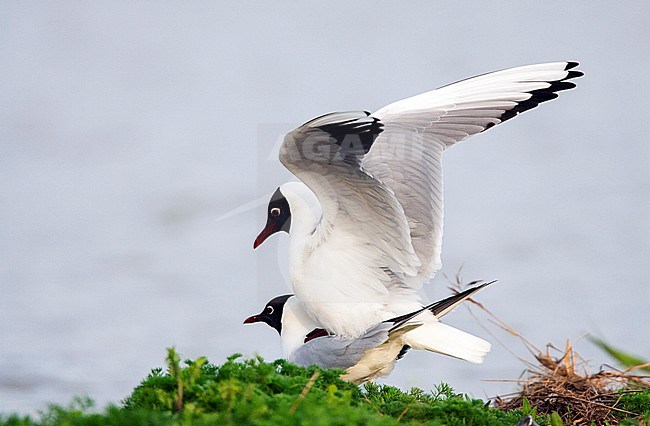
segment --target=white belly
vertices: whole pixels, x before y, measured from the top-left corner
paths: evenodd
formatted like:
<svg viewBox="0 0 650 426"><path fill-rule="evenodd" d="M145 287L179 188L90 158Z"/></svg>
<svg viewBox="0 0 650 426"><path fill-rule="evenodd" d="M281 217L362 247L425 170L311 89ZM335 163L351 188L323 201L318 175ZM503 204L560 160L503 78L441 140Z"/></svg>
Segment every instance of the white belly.
<svg viewBox="0 0 650 426"><path fill-rule="evenodd" d="M329 245L318 249L309 256L296 256L300 261L291 262L292 287L296 295L302 302L309 315L331 333L349 338L360 337L366 330L382 321L421 308L416 291L407 289L391 290L389 276L378 266L371 267L358 262L359 257L351 255L349 250Z"/></svg>

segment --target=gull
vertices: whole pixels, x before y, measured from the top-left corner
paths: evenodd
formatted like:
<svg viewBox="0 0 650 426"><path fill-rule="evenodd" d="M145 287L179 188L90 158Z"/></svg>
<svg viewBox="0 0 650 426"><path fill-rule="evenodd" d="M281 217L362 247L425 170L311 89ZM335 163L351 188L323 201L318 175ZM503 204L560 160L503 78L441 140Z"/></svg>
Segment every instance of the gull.
<svg viewBox="0 0 650 426"><path fill-rule="evenodd" d="M553 62L513 68L477 76L390 104L373 113L365 111L334 112L313 119L286 134L279 152L279 161L301 181L284 183L275 191L268 205L266 225L253 244L255 249L272 234L282 231L290 233L289 266L293 291L309 317L331 333L344 338L357 338L382 321L416 310L421 306L418 291L440 269L443 221L442 157L445 150L454 144L512 118L558 96L558 92L576 87L571 79L582 76L575 62ZM436 327L436 318L431 314L417 330L426 329L429 323Z"/></svg>
<svg viewBox="0 0 650 426"><path fill-rule="evenodd" d="M461 303L483 288L493 283L492 281L474 287L421 308L413 312L383 321L369 328L362 336L353 339L339 338L330 334L311 319L298 299L292 294L279 296L268 302L261 313L246 318L245 324L263 322L278 331L281 337L283 356L289 361L301 366L317 365L322 368L335 368L347 370L342 379L358 384L391 374L396 363L410 348L414 340L425 338L430 341L418 346L437 347L436 352L475 363L481 363L490 348L489 343L438 321L437 331L429 329L430 335L415 332L424 324L419 319L425 311L436 318L440 318L453 310ZM450 334L454 339L449 340Z"/></svg>

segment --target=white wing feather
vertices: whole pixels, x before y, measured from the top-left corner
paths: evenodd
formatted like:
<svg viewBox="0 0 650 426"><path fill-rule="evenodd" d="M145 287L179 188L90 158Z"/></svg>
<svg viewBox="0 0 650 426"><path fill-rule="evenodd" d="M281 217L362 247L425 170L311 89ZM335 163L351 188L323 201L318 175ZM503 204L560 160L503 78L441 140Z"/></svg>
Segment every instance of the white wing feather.
<svg viewBox="0 0 650 426"><path fill-rule="evenodd" d="M417 276L409 282L413 288L418 288L432 278L441 266L441 253L443 222L443 197L442 156L446 148L473 135L489 128L543 102L557 97L555 92L576 86L565 80L583 75L577 71L569 71L578 64L570 62L557 62L519 67L486 74L457 82L423 94L392 103L372 114L384 124L384 132L378 136L368 154L363 160L362 166L392 190L403 208L410 227L413 247L421 262Z"/></svg>
<svg viewBox="0 0 650 426"><path fill-rule="evenodd" d="M388 293L384 282L391 281L387 271L400 275L415 275L420 264L412 246L408 224L401 206L390 189L362 169L358 160L366 154L361 146L357 152L352 144L346 151L345 142L335 143L332 136L322 129L334 128L333 132L350 123L359 123L370 128L374 119L364 122L369 114L362 112L332 113L306 123L288 134L280 150L280 161L317 195L322 211L322 218L311 240L307 255L318 252L323 257L330 255L332 264L320 259L319 263L340 268L346 267L370 278L366 280L358 280L353 286L370 288L382 294Z"/></svg>
<svg viewBox="0 0 650 426"><path fill-rule="evenodd" d="M572 70L578 64L570 62L558 62L509 69L468 79L388 105L371 115L363 112L348 112L328 114L309 121L288 134L280 149L280 161L314 192L322 208L322 218L314 232L299 238L292 233L292 239L306 244L292 244L292 286L312 318L334 334L349 338L359 337L374 324L417 308L417 290L440 269L443 219L442 155L447 147L556 97L558 92L576 86L567 80L583 74Z"/></svg>

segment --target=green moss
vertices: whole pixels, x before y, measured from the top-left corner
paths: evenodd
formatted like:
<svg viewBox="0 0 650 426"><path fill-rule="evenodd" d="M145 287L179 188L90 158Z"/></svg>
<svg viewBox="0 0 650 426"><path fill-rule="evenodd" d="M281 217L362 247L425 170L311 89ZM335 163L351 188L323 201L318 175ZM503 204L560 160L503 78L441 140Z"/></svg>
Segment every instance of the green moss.
<svg viewBox="0 0 650 426"><path fill-rule="evenodd" d="M641 414L645 416L650 416L650 389L646 388L647 389L632 389L619 391L620 396L620 400L617 406L619 408L627 411Z"/></svg>
<svg viewBox="0 0 650 426"><path fill-rule="evenodd" d="M535 414L535 407L526 406L507 413L487 406L486 402L456 393L446 384L439 385L431 392L414 389L404 392L394 387L368 383L362 388L340 380L338 370L322 370L316 367L302 368L282 360L266 363L260 358L240 360L241 355L234 355L221 365L211 364L204 358L182 363L173 348L168 352L166 372L160 368L154 369L119 406L111 406L100 412L94 412L91 400L78 398L66 407L51 405L38 419L22 416L0 416L0 425L182 425L186 424L261 425L395 425L400 424L459 425L514 425L526 414ZM621 394L622 408L641 413L650 411L650 392L643 392ZM557 424L548 416L537 416L536 420L542 425Z"/></svg>

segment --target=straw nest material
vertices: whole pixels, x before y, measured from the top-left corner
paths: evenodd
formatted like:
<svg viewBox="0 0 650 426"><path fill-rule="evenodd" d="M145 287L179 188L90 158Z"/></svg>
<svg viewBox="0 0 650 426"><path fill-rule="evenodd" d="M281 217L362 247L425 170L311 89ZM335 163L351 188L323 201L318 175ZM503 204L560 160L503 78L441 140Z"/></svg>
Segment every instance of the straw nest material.
<svg viewBox="0 0 650 426"><path fill-rule="evenodd" d="M564 424L581 424L606 425L617 424L621 418L630 418L639 417L639 424L645 425L645 421L640 414L623 409L622 399L627 395L650 389L650 375L638 374L642 371L648 371L650 364L641 364L622 371L604 364L596 374L590 373L587 363L575 352L571 343L567 342L565 349L561 350L549 344L544 354L524 337L478 302L470 299L472 303L488 314L492 322L508 333L518 337L538 362L532 363L519 358L528 366L517 381L521 388L519 392L494 398L493 405L503 410L523 409L525 406L535 410L537 414L559 414ZM458 291L464 286L459 273L451 290Z"/></svg>
<svg viewBox="0 0 650 426"><path fill-rule="evenodd" d="M634 417L639 414L622 409L620 402L625 394L640 392L650 387L650 376L633 374L640 366L621 371L605 365L595 374L590 373L585 362L577 354L570 343L567 343L566 350L560 351L550 345L545 354L540 353L535 357L540 365L531 365L520 380L521 391L507 398L496 397L495 406L504 410L523 408L525 398L530 406L536 407L537 413L551 415L554 411L560 415L565 424L593 424L597 425L616 424L621 417ZM552 356L550 351L557 351L559 356Z"/></svg>

